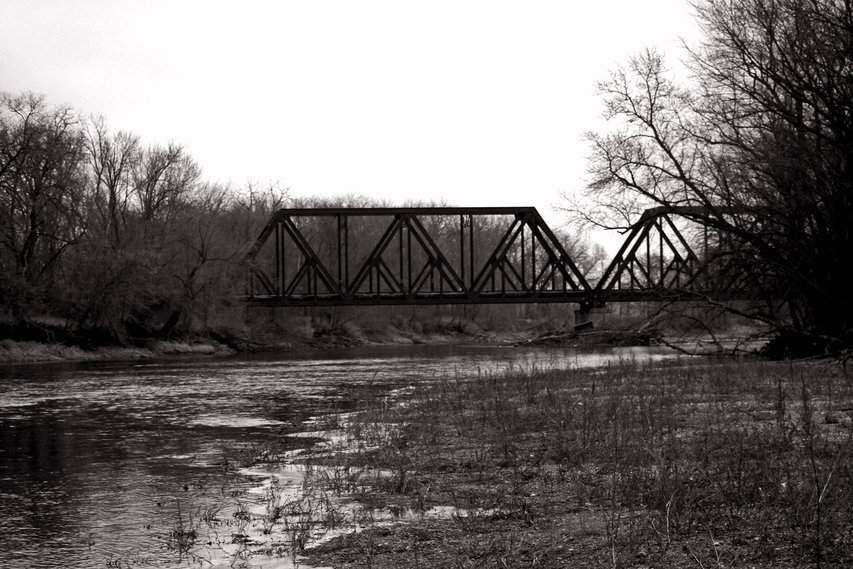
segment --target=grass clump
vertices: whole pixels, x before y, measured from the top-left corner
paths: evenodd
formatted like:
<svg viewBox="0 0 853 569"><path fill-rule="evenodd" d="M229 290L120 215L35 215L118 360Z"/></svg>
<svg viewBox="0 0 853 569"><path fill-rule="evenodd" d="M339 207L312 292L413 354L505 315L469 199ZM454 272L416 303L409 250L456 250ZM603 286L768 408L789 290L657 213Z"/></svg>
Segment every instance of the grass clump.
<svg viewBox="0 0 853 569"><path fill-rule="evenodd" d="M375 510L409 512L398 522L369 525L308 550L312 563L337 567L555 567L577 566L761 567L844 566L853 554L853 383L840 365L684 359L651 366L628 364L590 370L514 372L470 378L447 377L402 393L393 401L375 401L336 425L342 432L340 451L322 459L343 469L336 482L351 497ZM437 506L452 514L433 516Z"/></svg>

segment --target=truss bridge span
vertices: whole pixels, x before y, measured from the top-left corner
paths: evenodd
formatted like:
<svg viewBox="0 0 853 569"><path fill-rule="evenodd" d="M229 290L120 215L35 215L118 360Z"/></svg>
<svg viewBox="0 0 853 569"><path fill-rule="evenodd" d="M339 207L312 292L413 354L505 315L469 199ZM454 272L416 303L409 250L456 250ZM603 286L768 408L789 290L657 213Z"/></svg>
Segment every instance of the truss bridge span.
<svg viewBox="0 0 853 569"><path fill-rule="evenodd" d="M297 306L522 303L578 303L583 310L615 302L708 298L722 300L743 297L720 262L722 239L691 221L699 211L695 208L656 208L647 210L627 232L617 253L610 261L591 266L587 257L564 244L533 207L428 207L424 208L353 208L281 209L273 215L246 256L248 271L246 298L249 303L272 306Z"/></svg>

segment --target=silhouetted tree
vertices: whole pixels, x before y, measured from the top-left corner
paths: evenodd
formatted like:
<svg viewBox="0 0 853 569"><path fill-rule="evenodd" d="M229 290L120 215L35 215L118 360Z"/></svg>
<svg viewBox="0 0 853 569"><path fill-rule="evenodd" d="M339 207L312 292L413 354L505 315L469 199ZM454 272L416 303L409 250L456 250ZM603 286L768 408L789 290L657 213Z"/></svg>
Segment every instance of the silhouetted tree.
<svg viewBox="0 0 853 569"><path fill-rule="evenodd" d="M848 295L853 278L853 139L853 13L850 0L699 0L694 6L705 37L701 46L687 53L692 82L682 87L667 73L661 55L649 50L617 70L599 87L605 103L605 115L614 127L610 132L588 135L593 147L590 194L607 223L619 224L647 206L702 206L687 216L725 237L726 250L719 249L765 294L787 302L786 316L756 314L783 328L790 326L817 336L853 343L853 299Z"/></svg>
<svg viewBox="0 0 853 569"><path fill-rule="evenodd" d="M46 292L53 285L59 261L68 247L78 242L83 230L80 208L85 182L85 172L82 166L85 148L77 117L67 108L49 108L41 96L26 94L14 96L0 93L0 269L4 278L0 282L0 296L16 320L26 319L29 308L43 299Z"/></svg>
<svg viewBox="0 0 853 569"><path fill-rule="evenodd" d="M132 204L132 197L134 193L134 171L139 168L142 152L140 148L138 137L126 132L110 133L103 119L99 118L91 121L87 133L87 147L92 179L89 197L90 228L117 247L121 245Z"/></svg>

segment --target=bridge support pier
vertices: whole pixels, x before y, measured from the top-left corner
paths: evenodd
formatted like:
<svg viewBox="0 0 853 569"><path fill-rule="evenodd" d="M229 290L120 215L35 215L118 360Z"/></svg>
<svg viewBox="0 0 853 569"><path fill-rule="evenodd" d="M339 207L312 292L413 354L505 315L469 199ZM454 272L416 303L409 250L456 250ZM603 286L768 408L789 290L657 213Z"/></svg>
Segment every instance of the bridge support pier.
<svg viewBox="0 0 853 569"><path fill-rule="evenodd" d="M575 311L575 322L574 329L577 331L587 329L598 328L604 325L606 320L606 316L610 311L605 306L601 305L581 304L579 308Z"/></svg>

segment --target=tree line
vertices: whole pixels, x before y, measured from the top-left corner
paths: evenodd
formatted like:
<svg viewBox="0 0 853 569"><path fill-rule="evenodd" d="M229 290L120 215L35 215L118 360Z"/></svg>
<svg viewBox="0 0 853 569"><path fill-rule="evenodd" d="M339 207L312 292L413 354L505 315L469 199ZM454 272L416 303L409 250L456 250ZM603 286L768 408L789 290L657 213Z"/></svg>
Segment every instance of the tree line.
<svg viewBox="0 0 853 569"><path fill-rule="evenodd" d="M235 309L232 287L239 286L241 256L273 210L285 205L289 194L275 185L261 189L253 185L238 193L228 186L204 181L201 169L184 147L176 143L144 145L134 133L110 131L102 118L83 118L68 107L51 107L42 95L0 93L0 298L4 322L16 326L55 321L63 329L98 332L105 340L126 341L135 336L167 336L177 330L190 330L211 325Z"/></svg>
<svg viewBox="0 0 853 569"><path fill-rule="evenodd" d="M244 257L273 212L282 207L373 207L390 205L367 197L347 195L331 198L295 198L279 186L236 188L203 180L202 170L184 147L176 143L145 145L134 133L110 130L103 118L86 118L66 107L51 107L42 95L0 93L0 305L3 309L0 326L19 338L24 330L71 334L74 340L125 343L139 339L164 338L226 328L238 329L245 324L246 309L239 299L246 289ZM349 227L354 266L366 257L381 230L372 218L365 218ZM337 255L336 230L318 218L302 229L319 255L332 260ZM581 267L600 265L603 250L562 231L559 237ZM456 255L458 234L445 218L423 218L442 249ZM504 233L503 220L482 219L476 235L483 253ZM442 205L407 202L404 206Z"/></svg>
<svg viewBox="0 0 853 569"><path fill-rule="evenodd" d="M686 48L687 79L679 79L669 71L661 54L649 49L612 73L598 88L612 129L589 134L591 183L579 211L595 211L595 222L613 228L635 219L643 209L654 206L684 213L692 221L723 237L715 250L735 279L771 302L755 303L745 315L773 326L780 335L806 341L805 350L822 352L853 348L853 230L853 0L697 0L693 3L704 38L699 46ZM31 322L35 315L57 317L70 329L99 331L116 340L136 335L161 335L207 325L236 309L234 291L242 290L241 256L273 210L293 201L282 190L251 188L240 192L203 180L201 170L180 144L144 145L134 134L110 131L101 119L83 119L70 109L49 107L41 95L1 94L0 105L0 300L9 322Z"/></svg>

